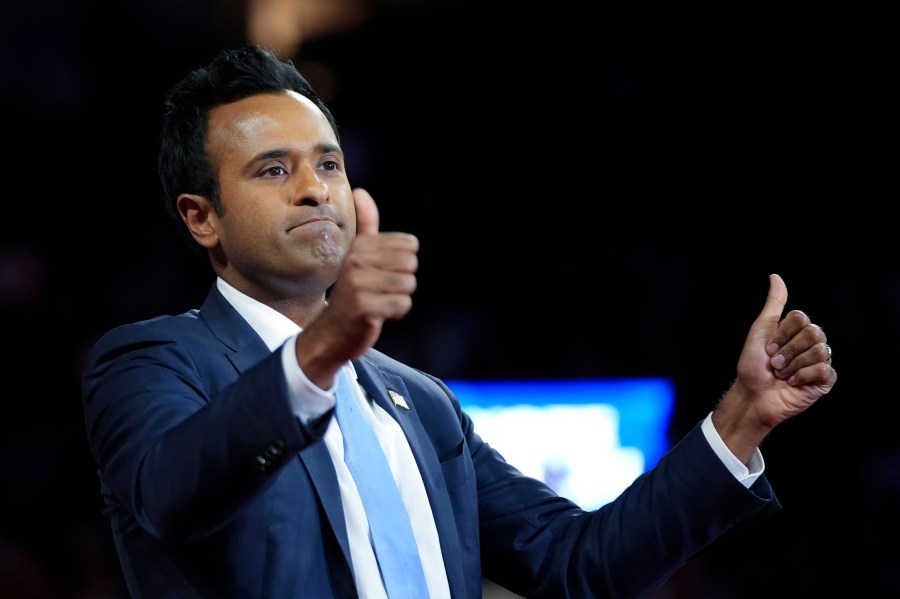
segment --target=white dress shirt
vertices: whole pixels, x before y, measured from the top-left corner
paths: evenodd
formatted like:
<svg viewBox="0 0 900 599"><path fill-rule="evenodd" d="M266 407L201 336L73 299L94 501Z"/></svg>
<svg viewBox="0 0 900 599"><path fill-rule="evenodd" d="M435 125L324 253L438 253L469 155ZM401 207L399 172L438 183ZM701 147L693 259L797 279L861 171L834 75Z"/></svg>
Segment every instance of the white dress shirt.
<svg viewBox="0 0 900 599"><path fill-rule="evenodd" d="M409 514L420 554L431 599L450 599L449 587L434 519L421 476L405 436L396 421L378 405L367 400L359 385L354 385L355 396L381 443ZM336 383L329 390L322 390L308 379L299 366L296 356L294 338L302 332L299 326L277 311L240 292L220 278L216 281L218 290L260 336L272 352L282 347L282 358L293 409L298 417L305 422L324 413L334 406ZM349 540L354 577L361 599L387 599L369 536L367 519L355 484L343 460L343 439L336 419L332 419L323 437L337 474ZM758 448L747 467L732 454L716 431L709 413L700 427L712 448L734 476L746 487L751 486L764 470L764 461ZM349 361L344 367L350 380L356 380L356 372Z"/></svg>

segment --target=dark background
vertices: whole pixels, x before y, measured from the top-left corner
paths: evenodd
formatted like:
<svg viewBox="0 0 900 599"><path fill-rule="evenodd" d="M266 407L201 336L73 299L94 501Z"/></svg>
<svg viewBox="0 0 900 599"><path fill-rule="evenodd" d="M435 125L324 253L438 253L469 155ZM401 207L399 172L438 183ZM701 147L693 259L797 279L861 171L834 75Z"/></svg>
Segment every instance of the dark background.
<svg viewBox="0 0 900 599"><path fill-rule="evenodd" d="M661 589L658 598L816 597L848 587L855 597L896 597L900 591L900 440L894 423L900 295L896 224L896 33L888 16L859 4L837 8L793 2L684 10L647 6L630 11L576 4L517 1L368 0L359 25L306 40L293 56L332 106L341 128L352 183L368 188L380 205L382 228L414 232L421 240L419 286L408 318L387 324L378 348L444 378L671 377L677 388L677 409L670 429L673 442L705 415L730 382L746 331L764 304L769 272L781 273L789 288L788 309L803 308L829 335L840 379L834 391L805 414L779 427L762 446L768 474L785 508L778 516L704 554ZM207 265L191 257L164 216L155 168L160 106L165 90L189 69L207 63L219 48L244 41L241 2L112 1L1 2L0 102L3 144L0 225L0 324L5 335L0 439L0 597L114 599L124 596L80 413L82 356L98 336L116 324L198 306L212 281Z"/></svg>

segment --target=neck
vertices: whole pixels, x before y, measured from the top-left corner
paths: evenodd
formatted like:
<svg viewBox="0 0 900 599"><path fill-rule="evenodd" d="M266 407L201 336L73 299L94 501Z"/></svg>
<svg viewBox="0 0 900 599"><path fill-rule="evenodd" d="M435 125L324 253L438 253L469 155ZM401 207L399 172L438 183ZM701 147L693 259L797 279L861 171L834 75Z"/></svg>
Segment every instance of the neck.
<svg viewBox="0 0 900 599"><path fill-rule="evenodd" d="M290 297L285 298L257 299L285 316L302 328L304 328L317 317L327 304L324 294L319 294L314 298Z"/></svg>

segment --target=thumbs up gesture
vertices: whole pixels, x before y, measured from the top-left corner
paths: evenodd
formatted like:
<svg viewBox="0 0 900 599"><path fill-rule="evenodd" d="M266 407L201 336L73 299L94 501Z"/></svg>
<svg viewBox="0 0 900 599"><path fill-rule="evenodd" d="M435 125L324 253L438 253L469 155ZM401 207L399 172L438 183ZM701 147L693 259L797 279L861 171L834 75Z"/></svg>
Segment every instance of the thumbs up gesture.
<svg viewBox="0 0 900 599"><path fill-rule="evenodd" d="M334 373L346 361L360 356L373 346L379 338L385 320L403 318L412 308L412 296L417 284L416 276L419 244L417 237L408 233L379 231L379 214L377 206L369 193L363 189L357 188L352 191L356 213L356 234L331 291L327 307L304 329L297 342L297 355L302 369L312 381L324 388L328 387Z"/></svg>
<svg viewBox="0 0 900 599"><path fill-rule="evenodd" d="M351 296L352 314L360 327L370 329L370 335L364 340L354 358L361 354L376 341L384 320L403 318L412 307L412 294L416 288L417 254L420 245L416 237L407 233L379 231L379 212L373 199L367 191L359 188L353 190L357 219L356 238L344 263L333 295L346 294Z"/></svg>
<svg viewBox="0 0 900 599"><path fill-rule="evenodd" d="M792 310L782 319L788 295L786 285L779 275L773 273L770 277L768 297L762 310L751 327L738 362L737 378L713 412L713 421L719 434L735 455L745 463L767 434L778 424L806 410L821 397L830 392L837 379L837 374L832 365L832 352L822 328L811 322L808 316L800 310Z"/></svg>

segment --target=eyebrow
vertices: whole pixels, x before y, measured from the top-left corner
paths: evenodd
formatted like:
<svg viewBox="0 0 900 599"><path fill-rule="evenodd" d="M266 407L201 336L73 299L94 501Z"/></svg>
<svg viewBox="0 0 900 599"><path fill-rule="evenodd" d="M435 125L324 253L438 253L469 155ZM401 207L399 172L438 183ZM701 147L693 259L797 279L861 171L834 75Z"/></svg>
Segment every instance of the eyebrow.
<svg viewBox="0 0 900 599"><path fill-rule="evenodd" d="M282 148L276 148L274 149L265 151L257 155L253 158L253 162L275 158L279 158L287 155L291 153L290 149ZM316 149L320 154L335 153L342 155L344 154L338 145L329 143L324 143L316 146Z"/></svg>

